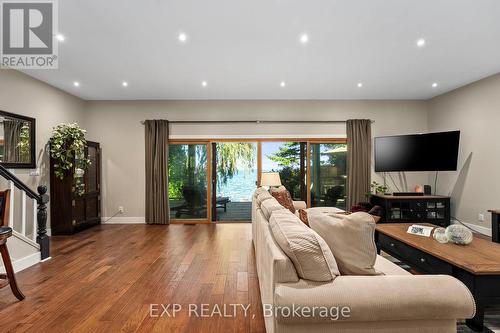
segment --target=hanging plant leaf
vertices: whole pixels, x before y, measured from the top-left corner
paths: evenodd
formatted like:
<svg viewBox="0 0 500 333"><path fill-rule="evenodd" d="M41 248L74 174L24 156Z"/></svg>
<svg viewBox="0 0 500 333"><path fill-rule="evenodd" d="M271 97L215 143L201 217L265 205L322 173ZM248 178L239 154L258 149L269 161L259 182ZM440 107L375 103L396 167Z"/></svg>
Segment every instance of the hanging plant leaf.
<svg viewBox="0 0 500 333"><path fill-rule="evenodd" d="M60 124L54 128L50 140L50 155L54 160L54 173L56 177L62 180L70 173L68 171L75 173L75 169L86 170L90 164L90 160L85 157L85 148L86 144L85 133L87 132L75 123L69 123L67 124ZM80 195L84 193L84 185L82 176L75 177L75 186L77 194Z"/></svg>

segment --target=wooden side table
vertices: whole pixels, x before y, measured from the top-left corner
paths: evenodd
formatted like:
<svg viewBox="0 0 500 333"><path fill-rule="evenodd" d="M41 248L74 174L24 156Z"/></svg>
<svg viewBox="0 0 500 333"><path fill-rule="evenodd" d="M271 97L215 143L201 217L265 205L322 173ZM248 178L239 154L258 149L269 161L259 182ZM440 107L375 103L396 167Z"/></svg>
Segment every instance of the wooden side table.
<svg viewBox="0 0 500 333"><path fill-rule="evenodd" d="M498 243L500 243L499 229L500 229L500 209L495 209L497 210L490 210L488 211L492 213L492 241Z"/></svg>

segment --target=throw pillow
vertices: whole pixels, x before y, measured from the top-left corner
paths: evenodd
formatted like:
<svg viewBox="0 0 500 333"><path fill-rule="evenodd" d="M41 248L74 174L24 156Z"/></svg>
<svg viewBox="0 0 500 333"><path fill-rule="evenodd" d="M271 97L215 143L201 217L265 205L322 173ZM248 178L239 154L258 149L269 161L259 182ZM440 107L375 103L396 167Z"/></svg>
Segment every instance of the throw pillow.
<svg viewBox="0 0 500 333"><path fill-rule="evenodd" d="M259 187L255 190L254 195L255 199L256 198L261 194L269 191L265 188L263 187Z"/></svg>
<svg viewBox="0 0 500 333"><path fill-rule="evenodd" d="M285 186L282 185L278 187L270 187L270 193L277 192L285 191L287 190Z"/></svg>
<svg viewBox="0 0 500 333"><path fill-rule="evenodd" d="M260 205L266 200L273 198L273 196L267 191L264 192L258 195L256 200L258 204L259 205Z"/></svg>
<svg viewBox="0 0 500 333"><path fill-rule="evenodd" d="M264 216L266 220L269 220L273 212L279 210L286 210L276 199L272 198L271 199L263 201L260 207Z"/></svg>
<svg viewBox="0 0 500 333"><path fill-rule="evenodd" d="M271 231L276 241L285 254L289 257L296 269L298 275L303 279L322 282L331 281L337 276L340 275L335 258L325 241L313 230L305 226L295 215L288 211L284 210L273 212L270 221L270 225Z"/></svg>
<svg viewBox="0 0 500 333"><path fill-rule="evenodd" d="M332 251L336 259L339 270L343 275L381 275L374 267L377 256L377 251L374 239L375 227L375 223L373 218L370 214L362 212L357 212L349 215L335 214L328 215L320 214L309 215L309 225L314 230L323 238Z"/></svg>
<svg viewBox="0 0 500 333"><path fill-rule="evenodd" d="M307 211L303 209L299 209L299 217L302 222L306 225L309 226L308 218L307 213Z"/></svg>
<svg viewBox="0 0 500 333"><path fill-rule="evenodd" d="M288 209L293 213L295 213L295 207L294 207L292 198L290 192L286 190L283 191L273 192L270 194L284 207Z"/></svg>

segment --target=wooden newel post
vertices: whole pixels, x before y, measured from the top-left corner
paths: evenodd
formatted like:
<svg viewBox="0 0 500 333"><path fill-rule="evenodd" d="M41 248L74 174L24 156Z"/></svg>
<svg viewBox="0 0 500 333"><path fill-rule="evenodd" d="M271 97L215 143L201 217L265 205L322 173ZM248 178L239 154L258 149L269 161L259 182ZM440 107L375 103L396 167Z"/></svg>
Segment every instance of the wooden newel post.
<svg viewBox="0 0 500 333"><path fill-rule="evenodd" d="M49 196L46 194L47 190L47 186L40 185L37 189L39 196L38 204L37 209L37 224L38 228L37 233L37 242L40 246L41 256L42 261L50 256L50 248L49 237L46 230L47 218L47 205L46 205L49 201Z"/></svg>

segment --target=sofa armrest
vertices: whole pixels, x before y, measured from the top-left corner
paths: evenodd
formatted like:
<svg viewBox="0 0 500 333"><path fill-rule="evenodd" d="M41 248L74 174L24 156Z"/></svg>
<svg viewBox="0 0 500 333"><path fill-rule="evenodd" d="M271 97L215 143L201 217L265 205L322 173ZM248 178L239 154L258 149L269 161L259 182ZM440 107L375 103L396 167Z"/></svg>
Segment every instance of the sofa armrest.
<svg viewBox="0 0 500 333"><path fill-rule="evenodd" d="M307 205L305 201L293 201L293 205L296 210L305 209L307 209Z"/></svg>
<svg viewBox="0 0 500 333"><path fill-rule="evenodd" d="M275 289L274 306L280 308L304 307L310 309L318 307L334 308L340 310L347 307L349 311L349 316L341 316L337 319L317 313L308 317L296 316L285 316L275 311L277 321L290 323L294 321L307 322L329 322L333 320L346 321L358 321L423 320L457 319L472 318L475 313L475 303L472 295L466 286L458 280L450 276L440 275L427 275L405 276L340 276L327 284L302 280L297 283L289 283L281 284Z"/></svg>

